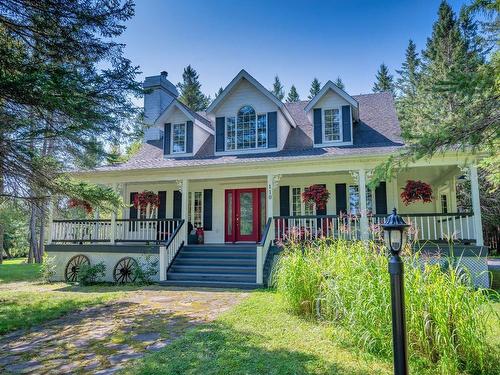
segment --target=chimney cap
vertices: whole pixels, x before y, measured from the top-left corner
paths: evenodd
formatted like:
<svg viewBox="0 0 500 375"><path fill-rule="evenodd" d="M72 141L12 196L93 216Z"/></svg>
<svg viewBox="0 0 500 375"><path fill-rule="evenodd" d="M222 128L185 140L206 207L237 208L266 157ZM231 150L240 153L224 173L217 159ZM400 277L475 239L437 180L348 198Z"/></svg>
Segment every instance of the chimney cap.
<svg viewBox="0 0 500 375"><path fill-rule="evenodd" d="M168 76L168 72L166 71L161 71L160 75L163 76L167 77Z"/></svg>

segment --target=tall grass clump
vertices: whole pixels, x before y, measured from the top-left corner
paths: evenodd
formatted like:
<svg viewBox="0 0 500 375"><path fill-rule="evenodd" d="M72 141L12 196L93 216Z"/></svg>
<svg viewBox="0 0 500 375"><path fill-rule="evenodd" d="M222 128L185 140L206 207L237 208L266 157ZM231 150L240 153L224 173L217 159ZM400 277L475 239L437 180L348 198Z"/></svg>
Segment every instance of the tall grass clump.
<svg viewBox="0 0 500 375"><path fill-rule="evenodd" d="M276 266L274 282L279 293L283 295L291 309L297 313L314 318L320 318L345 328L353 342L366 351L390 358L392 354L391 296L388 269L388 259L384 249L374 244L367 245L361 242L335 241L324 240L308 244L291 243L286 245ZM433 373L450 374L466 373L473 374L493 373L497 370L494 350L487 342L488 319L492 311L488 297L483 291L473 289L467 279L467 274L452 265L445 267L439 264L431 264L417 254L405 256L405 291L410 359L415 365L430 369ZM318 305L321 312L318 317Z"/></svg>

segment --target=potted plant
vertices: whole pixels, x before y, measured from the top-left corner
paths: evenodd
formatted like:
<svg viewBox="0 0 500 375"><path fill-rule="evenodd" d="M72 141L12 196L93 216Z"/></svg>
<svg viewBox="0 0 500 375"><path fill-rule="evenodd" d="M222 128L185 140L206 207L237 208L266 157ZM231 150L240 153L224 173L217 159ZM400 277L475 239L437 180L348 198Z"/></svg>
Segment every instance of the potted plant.
<svg viewBox="0 0 500 375"><path fill-rule="evenodd" d="M419 180L408 180L401 194L401 198L406 206L407 205L420 200L424 203L432 202L432 189L430 185L426 183Z"/></svg>
<svg viewBox="0 0 500 375"><path fill-rule="evenodd" d="M326 187L322 185L314 184L304 189L304 191L302 194L302 199L304 203L315 204L317 209L323 209L325 208L329 198L330 198L330 194Z"/></svg>
<svg viewBox="0 0 500 375"><path fill-rule="evenodd" d="M87 202L87 201L75 198L71 198L68 202L68 207L73 208L80 208L84 210L87 214L91 214L93 211L93 209L89 202Z"/></svg>
<svg viewBox="0 0 500 375"><path fill-rule="evenodd" d="M151 191L142 191L144 192L137 193L134 198L133 202L133 206L137 209L147 209L148 205L151 208L158 208L160 204L160 200L159 195ZM150 213L153 214L153 212Z"/></svg>

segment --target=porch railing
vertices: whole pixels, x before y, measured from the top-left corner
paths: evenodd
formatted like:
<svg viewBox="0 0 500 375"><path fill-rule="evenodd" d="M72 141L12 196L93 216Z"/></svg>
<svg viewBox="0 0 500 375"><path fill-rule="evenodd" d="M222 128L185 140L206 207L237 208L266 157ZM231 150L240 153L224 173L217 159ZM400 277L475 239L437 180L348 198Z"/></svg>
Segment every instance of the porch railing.
<svg viewBox="0 0 500 375"><path fill-rule="evenodd" d="M269 249L272 243L275 238L275 225L273 225L273 218L268 218L266 225L262 234L262 237L259 243L257 243L257 250L256 261L257 265L256 270L256 280L257 284L263 284L264 277L263 273L266 260Z"/></svg>
<svg viewBox="0 0 500 375"><path fill-rule="evenodd" d="M132 242L153 242L162 243L167 242L180 224L181 219L117 219L114 223L110 220L53 220L52 225L52 230L51 241L55 243L81 243Z"/></svg>
<svg viewBox="0 0 500 375"><path fill-rule="evenodd" d="M163 281L167 279L168 270L173 261L177 255L179 251L184 244L184 240L183 229L184 220L180 220L177 226L173 232L170 236L165 246L160 246L159 262L160 272L160 281Z"/></svg>

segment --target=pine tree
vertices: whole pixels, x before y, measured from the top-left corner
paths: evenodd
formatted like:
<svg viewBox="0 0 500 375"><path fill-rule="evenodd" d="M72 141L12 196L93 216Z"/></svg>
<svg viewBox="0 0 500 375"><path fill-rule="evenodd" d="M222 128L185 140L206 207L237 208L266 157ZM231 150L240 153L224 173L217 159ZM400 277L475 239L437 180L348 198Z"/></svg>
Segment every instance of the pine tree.
<svg viewBox="0 0 500 375"><path fill-rule="evenodd" d="M297 102L301 99L300 98L295 86L293 85L292 85L286 100L290 103Z"/></svg>
<svg viewBox="0 0 500 375"><path fill-rule="evenodd" d="M314 78L311 84L310 93L308 97L309 99L313 99L319 92L321 89L321 84L317 78Z"/></svg>
<svg viewBox="0 0 500 375"><path fill-rule="evenodd" d="M284 88L280 81L279 77L276 75L274 79L273 88L271 91L279 100L283 100L285 94L284 93Z"/></svg>
<svg viewBox="0 0 500 375"><path fill-rule="evenodd" d="M177 85L180 91L179 100L193 111L201 111L205 110L208 106L210 102L210 97L204 95L201 91L201 84L199 81L199 76L195 69L189 65L184 69L183 76L183 82Z"/></svg>
<svg viewBox="0 0 500 375"><path fill-rule="evenodd" d="M376 75L376 81L373 87L373 92L384 92L388 91L392 93L394 92L393 76L389 74L389 69L383 62L380 66L378 71Z"/></svg>
<svg viewBox="0 0 500 375"><path fill-rule="evenodd" d="M343 90L345 90L345 86L341 78L339 77L337 77L336 81L334 83L336 86Z"/></svg>
<svg viewBox="0 0 500 375"><path fill-rule="evenodd" d="M402 65L401 69L396 71L399 76L396 82L396 87L398 91L398 96L405 98L411 99L415 96L419 77L419 71L421 62L416 49L416 45L410 38L406 51L405 56L405 60Z"/></svg>
<svg viewBox="0 0 500 375"><path fill-rule="evenodd" d="M223 91L223 89L221 86L215 94L215 98L219 96Z"/></svg>

